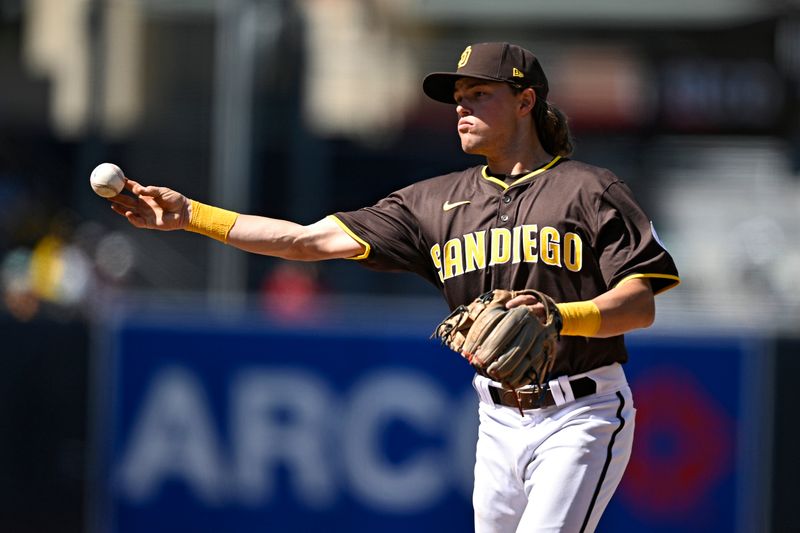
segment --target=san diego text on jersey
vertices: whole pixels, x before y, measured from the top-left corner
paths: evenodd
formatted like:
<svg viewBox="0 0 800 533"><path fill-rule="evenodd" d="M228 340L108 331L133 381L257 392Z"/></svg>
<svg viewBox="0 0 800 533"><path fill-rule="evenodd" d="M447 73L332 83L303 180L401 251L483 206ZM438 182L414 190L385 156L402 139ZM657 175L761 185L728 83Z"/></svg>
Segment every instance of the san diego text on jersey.
<svg viewBox="0 0 800 533"><path fill-rule="evenodd" d="M510 228L494 228L472 232L448 240L442 244L437 242L430 249L430 256L442 282L460 275L500 264L536 263L540 261L544 264L556 267L562 267L574 272L580 271L583 263L582 240L579 234L572 232L566 232L562 235L555 227L545 226L540 229L537 224L524 224Z"/></svg>

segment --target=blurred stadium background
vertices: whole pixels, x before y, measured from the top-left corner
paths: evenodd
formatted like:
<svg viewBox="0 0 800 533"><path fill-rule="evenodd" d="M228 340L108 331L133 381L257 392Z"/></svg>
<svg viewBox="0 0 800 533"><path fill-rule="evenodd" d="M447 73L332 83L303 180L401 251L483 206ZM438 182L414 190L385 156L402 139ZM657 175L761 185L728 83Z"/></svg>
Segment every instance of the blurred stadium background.
<svg viewBox="0 0 800 533"><path fill-rule="evenodd" d="M569 115L577 141L576 158L611 168L631 185L678 263L683 284L658 299L658 321L651 330L633 335L632 374L640 380L641 455L602 526L605 531L800 531L794 504L800 467L793 445L799 435L791 407L798 405L800 270L800 3L762 0L563 0L0 0L0 531L13 533L157 531L305 531L322 523L330 531L468 530L469 456L468 374L459 361L431 362L439 349L423 341L444 308L434 289L409 274L376 274L345 261L296 265L237 252L195 235L135 231L91 191L87 176L98 162L113 161L141 183L169 186L206 203L310 223L332 212L364 206L409 183L477 162L459 152L452 108L425 100L420 88L425 72L448 68L467 43L507 39L537 52L551 81L551 99ZM317 480L314 450L289 454L297 417L319 428L335 419L346 444L324 460L333 472ZM288 382L327 403L302 415L252 391L279 389ZM421 449L467 458L425 477ZM273 414L269 425L247 433L248 400ZM372 449L355 438L365 415L381 428ZM419 403L395 405L369 383L382 383L400 396L416 391ZM371 379L353 383L344 378L348 364L371 368ZM411 318L402 312L421 302L425 309ZM207 466L226 454L235 465ZM372 453L374 469L355 466ZM450 406L430 419L433 406Z"/></svg>

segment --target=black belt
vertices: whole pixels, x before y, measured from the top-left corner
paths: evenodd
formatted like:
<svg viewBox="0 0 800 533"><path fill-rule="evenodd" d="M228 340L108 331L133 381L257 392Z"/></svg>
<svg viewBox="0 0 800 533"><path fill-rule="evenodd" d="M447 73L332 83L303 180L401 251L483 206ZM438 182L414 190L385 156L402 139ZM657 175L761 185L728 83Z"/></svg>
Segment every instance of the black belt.
<svg viewBox="0 0 800 533"><path fill-rule="evenodd" d="M536 386L529 388L518 390L505 389L497 386L489 385L489 392L494 404L522 409L534 409L548 407L555 405L555 401L549 388L540 388ZM570 381L571 388L575 399L582 398L597 393L597 386L594 380L588 377L582 377Z"/></svg>

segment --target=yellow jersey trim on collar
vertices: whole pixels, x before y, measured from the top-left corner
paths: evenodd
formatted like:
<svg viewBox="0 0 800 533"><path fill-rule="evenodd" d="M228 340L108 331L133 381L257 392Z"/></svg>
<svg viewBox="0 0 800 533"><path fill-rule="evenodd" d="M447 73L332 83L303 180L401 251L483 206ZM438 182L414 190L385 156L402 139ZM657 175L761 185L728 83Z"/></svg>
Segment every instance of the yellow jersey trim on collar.
<svg viewBox="0 0 800 533"><path fill-rule="evenodd" d="M329 215L326 217L335 223L352 238L358 243L362 245L365 249L363 253L346 259L355 260L362 260L367 258L371 251L371 245L357 235L342 221L334 215Z"/></svg>
<svg viewBox="0 0 800 533"><path fill-rule="evenodd" d="M509 185L503 181L495 177L491 176L487 173L488 166L484 166L482 170L482 177L487 180L500 186L504 190L505 190L523 181L531 178L544 172L552 167L561 159L561 155L557 155L547 164L519 178Z"/></svg>

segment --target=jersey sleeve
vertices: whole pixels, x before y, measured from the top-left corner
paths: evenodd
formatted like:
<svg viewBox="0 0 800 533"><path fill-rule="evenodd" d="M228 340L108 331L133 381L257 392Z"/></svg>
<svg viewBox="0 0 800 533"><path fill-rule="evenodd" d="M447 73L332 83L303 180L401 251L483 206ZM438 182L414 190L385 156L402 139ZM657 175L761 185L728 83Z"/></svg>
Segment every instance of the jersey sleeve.
<svg viewBox="0 0 800 533"><path fill-rule="evenodd" d="M656 294L670 289L679 284L680 278L673 259L658 238L650 219L635 200L631 191L624 183L618 181L611 184L602 195L598 216L597 233L595 245L599 256L600 269L608 287L614 287L625 281L635 278L645 278L649 280Z"/></svg>
<svg viewBox="0 0 800 533"><path fill-rule="evenodd" d="M329 216L355 239L365 247L365 252L360 256L353 258L366 267L382 271L404 271L417 273L436 285L437 277L424 253L425 247L416 218L409 209L408 188L393 193L373 206L349 212L338 212Z"/></svg>

